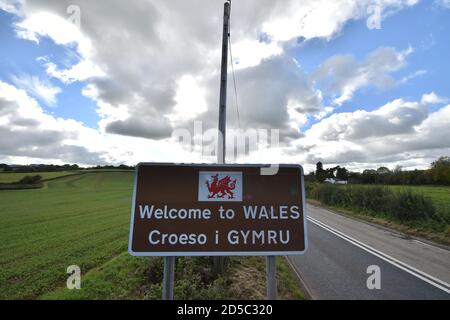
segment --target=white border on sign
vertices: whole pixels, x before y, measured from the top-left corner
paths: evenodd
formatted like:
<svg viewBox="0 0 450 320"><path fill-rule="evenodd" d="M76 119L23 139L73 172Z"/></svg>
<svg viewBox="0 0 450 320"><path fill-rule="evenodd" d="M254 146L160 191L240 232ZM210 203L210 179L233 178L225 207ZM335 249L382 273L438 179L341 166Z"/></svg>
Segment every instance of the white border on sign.
<svg viewBox="0 0 450 320"><path fill-rule="evenodd" d="M303 251L217 251L167 252L134 252L132 249L132 244L134 225L135 203L136 198L137 180L139 167L143 165L150 166L170 166L193 167L205 166L213 168L252 167L269 167L269 165L257 164L198 164L168 163L146 162L141 162L136 165L135 172L134 185L131 214L129 239L128 250L129 254L133 256L288 256L303 255L307 250L309 246L307 232L307 223L306 200L305 196L304 173L302 165L288 164L280 164L279 167L296 168L300 168L300 178L302 189L302 205L303 213L304 241L305 247Z"/></svg>

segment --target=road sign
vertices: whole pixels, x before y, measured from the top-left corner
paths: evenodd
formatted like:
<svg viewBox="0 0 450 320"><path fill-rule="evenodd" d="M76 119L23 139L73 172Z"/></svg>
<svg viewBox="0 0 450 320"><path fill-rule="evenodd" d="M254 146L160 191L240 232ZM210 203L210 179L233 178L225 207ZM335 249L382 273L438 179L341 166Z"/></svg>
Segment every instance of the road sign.
<svg viewBox="0 0 450 320"><path fill-rule="evenodd" d="M261 165L199 165L140 163L136 169L130 228L129 249L130 254L140 256L237 255L296 255L304 253L307 247L305 197L302 167L297 165L281 165L276 175L261 175Z"/></svg>

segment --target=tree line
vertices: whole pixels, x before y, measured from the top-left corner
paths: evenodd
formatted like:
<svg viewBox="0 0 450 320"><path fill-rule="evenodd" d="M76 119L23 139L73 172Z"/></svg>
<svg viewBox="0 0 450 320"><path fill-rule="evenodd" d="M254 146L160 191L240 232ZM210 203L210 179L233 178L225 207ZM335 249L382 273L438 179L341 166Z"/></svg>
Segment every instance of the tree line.
<svg viewBox="0 0 450 320"><path fill-rule="evenodd" d="M444 156L431 163L430 168L423 170L404 170L399 166L392 170L386 167L380 167L376 169L367 169L360 172L350 172L344 167L337 166L325 169L320 161L317 163L315 172L312 172L306 179L310 181L316 181L322 183L328 178L348 181L349 183L399 185L450 185L450 157Z"/></svg>
<svg viewBox="0 0 450 320"><path fill-rule="evenodd" d="M135 168L133 166L129 166L122 164L117 166L111 165L105 165L101 166L99 165L91 167L85 168L80 167L76 164L66 164L62 165L46 164L19 165L9 165L4 163L0 165L0 171L7 172L27 173L38 172L46 172L69 171L79 170L100 169L115 169L130 170Z"/></svg>

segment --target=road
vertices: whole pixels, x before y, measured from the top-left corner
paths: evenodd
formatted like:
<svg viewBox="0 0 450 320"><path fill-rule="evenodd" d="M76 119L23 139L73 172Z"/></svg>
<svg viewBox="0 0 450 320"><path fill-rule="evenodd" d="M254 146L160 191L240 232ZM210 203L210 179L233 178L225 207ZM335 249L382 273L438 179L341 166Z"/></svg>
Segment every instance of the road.
<svg viewBox="0 0 450 320"><path fill-rule="evenodd" d="M406 237L401 234L385 228L346 217L320 207L307 204L309 249L305 255L289 257L289 261L309 293L313 299L450 299L450 251L424 242ZM367 280L374 272L367 273L367 268L374 265L379 267L380 273L380 289L368 289Z"/></svg>

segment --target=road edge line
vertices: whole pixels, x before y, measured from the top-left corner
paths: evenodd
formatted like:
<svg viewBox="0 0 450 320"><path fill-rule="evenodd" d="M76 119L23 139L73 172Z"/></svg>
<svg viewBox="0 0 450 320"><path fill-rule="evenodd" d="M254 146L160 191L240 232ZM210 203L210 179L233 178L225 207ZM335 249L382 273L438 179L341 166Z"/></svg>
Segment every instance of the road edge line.
<svg viewBox="0 0 450 320"><path fill-rule="evenodd" d="M306 282L299 272L295 267L295 266L290 260L291 257L287 256L284 256L284 258L287 262L290 268L294 273L300 284L300 285L307 296L308 299L311 300L315 300L311 290L306 283Z"/></svg>

